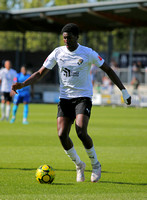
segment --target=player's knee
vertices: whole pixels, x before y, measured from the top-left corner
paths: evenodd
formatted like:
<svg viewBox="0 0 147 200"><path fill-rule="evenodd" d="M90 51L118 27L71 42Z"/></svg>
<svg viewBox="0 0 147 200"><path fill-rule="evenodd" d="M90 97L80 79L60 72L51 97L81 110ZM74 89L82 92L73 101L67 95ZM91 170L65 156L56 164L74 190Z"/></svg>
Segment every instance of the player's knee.
<svg viewBox="0 0 147 200"><path fill-rule="evenodd" d="M2 102L4 105L5 101L6 100L1 100L1 104Z"/></svg>
<svg viewBox="0 0 147 200"><path fill-rule="evenodd" d="M68 136L69 135L65 132L67 131L61 128L59 129L58 130L58 136L61 141L66 139Z"/></svg>
<svg viewBox="0 0 147 200"><path fill-rule="evenodd" d="M85 128L81 128L78 126L76 126L76 131L78 136L81 141L84 141L87 135L87 130L86 132Z"/></svg>

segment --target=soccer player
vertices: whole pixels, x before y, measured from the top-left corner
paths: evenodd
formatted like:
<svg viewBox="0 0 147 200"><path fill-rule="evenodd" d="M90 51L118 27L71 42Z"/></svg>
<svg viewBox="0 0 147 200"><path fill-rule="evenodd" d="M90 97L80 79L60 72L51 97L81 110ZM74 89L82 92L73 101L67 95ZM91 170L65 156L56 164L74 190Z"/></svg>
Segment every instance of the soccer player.
<svg viewBox="0 0 147 200"><path fill-rule="evenodd" d="M30 86L29 86L22 88L16 92L18 92L18 94L15 94L13 103L14 103L12 114L12 118L10 122L10 123L14 123L16 118L16 115L19 103L23 103L24 104L23 117L23 122L21 123L26 124L28 124L27 118L28 116L28 104L30 100ZM27 73L26 67L24 66L21 67L21 72L17 74L16 81L19 82L23 82L31 76L28 74Z"/></svg>
<svg viewBox="0 0 147 200"><path fill-rule="evenodd" d="M6 118L7 122L9 120L11 105L10 106L12 98L11 91L11 86L15 77L17 76L17 72L13 69L11 69L11 67L12 65L10 60L6 60L4 64L4 68L0 70L0 75L1 91L2 94L1 99L1 121L2 121ZM6 103L6 107L5 109L5 105Z"/></svg>
<svg viewBox="0 0 147 200"><path fill-rule="evenodd" d="M75 149L72 141L69 136L70 130L74 120L75 120L75 128L78 136L80 140L81 140L90 159L92 167L91 182L96 182L100 179L101 175L101 165L97 158L96 152L94 148L93 142L91 138L87 132L87 128L90 116L92 104L91 97L92 99L92 84L90 76L90 72L91 64L94 64L102 69L118 87L121 90L124 100L128 105L131 104L131 97L120 80L114 72L96 52L90 48L83 46L78 43L79 32L78 25L70 23L64 26L62 30L63 38L65 45L57 48L48 56L43 65L40 69L31 75L31 77L22 83L17 83L12 86L12 88L16 93L16 89L20 89L33 83L41 78L58 63L60 79L60 101L58 105L57 124L58 135L62 145L66 153L71 159L75 163L77 171L77 182L82 182L85 180L84 173L85 168L85 164L80 158L77 153Z"/></svg>

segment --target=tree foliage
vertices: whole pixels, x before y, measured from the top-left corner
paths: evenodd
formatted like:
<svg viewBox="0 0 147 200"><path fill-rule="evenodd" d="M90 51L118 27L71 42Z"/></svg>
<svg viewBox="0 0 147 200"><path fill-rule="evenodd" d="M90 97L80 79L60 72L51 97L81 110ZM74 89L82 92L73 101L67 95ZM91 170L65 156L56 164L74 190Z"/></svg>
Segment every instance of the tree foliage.
<svg viewBox="0 0 147 200"><path fill-rule="evenodd" d="M27 32L25 36L26 36L26 50L32 51L45 50L51 50L53 49L60 44L61 45L63 44L62 39L62 37L60 37L56 34L50 33L28 32ZM45 5L51 0L1 0L0 3L0 10L19 9L39 7L47 6ZM21 50L22 46L22 41L23 35L22 33L10 32L0 32L0 50L15 50L17 49ZM96 50L97 51L107 51L107 44L108 36L109 32L108 32L92 31L94 32L89 32L87 35L87 43L86 45ZM127 29L121 29L112 31L113 39L113 50L116 51L128 51L129 49L129 38L130 30L129 28ZM147 47L146 45L147 41L147 37L145 37L147 34L147 28L141 28L139 29L135 29L134 40L134 50L137 51L147 51ZM85 3L88 1L86 0L55 0L56 5L74 4L79 3ZM81 35L79 39L79 43L83 43L83 36Z"/></svg>
<svg viewBox="0 0 147 200"><path fill-rule="evenodd" d="M47 2L48 4L50 0L1 0L0 3L0 9L2 10L6 10L14 8L30 8L41 7L46 6ZM86 0L55 0L55 5L65 5L70 4L85 3L88 1Z"/></svg>

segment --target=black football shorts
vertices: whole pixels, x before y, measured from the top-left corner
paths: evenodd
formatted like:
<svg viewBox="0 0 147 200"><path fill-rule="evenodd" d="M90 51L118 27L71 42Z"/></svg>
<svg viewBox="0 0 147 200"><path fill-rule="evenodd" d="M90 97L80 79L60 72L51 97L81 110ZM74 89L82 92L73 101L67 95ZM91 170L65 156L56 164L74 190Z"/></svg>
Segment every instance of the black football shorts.
<svg viewBox="0 0 147 200"><path fill-rule="evenodd" d="M81 114L83 114L89 117L90 118L92 103L91 98L87 97L78 97L80 98L66 99L61 98L59 103L58 104L58 110L57 117L67 117L71 119L73 122L76 117L76 115Z"/></svg>
<svg viewBox="0 0 147 200"><path fill-rule="evenodd" d="M1 99L2 100L3 100L11 102L12 101L12 97L10 96L10 92L2 92Z"/></svg>

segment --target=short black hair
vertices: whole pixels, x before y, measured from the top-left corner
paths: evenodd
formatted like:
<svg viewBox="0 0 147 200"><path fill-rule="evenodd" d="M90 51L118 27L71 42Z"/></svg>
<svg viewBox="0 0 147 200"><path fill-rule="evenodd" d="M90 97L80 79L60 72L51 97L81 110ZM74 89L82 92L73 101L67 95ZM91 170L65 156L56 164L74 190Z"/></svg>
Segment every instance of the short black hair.
<svg viewBox="0 0 147 200"><path fill-rule="evenodd" d="M79 36L79 28L76 24L72 23L69 23L67 24L62 28L61 33L66 32L71 32L73 35L78 36Z"/></svg>

